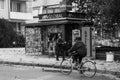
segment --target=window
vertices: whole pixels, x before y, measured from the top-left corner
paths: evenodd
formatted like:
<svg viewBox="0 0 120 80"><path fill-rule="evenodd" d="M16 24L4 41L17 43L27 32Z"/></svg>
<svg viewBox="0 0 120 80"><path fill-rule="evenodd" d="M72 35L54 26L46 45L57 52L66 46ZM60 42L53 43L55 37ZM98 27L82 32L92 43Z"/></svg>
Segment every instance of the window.
<svg viewBox="0 0 120 80"><path fill-rule="evenodd" d="M17 3L17 12L21 12L21 3Z"/></svg>
<svg viewBox="0 0 120 80"><path fill-rule="evenodd" d="M4 0L0 0L0 9L4 9Z"/></svg>
<svg viewBox="0 0 120 80"><path fill-rule="evenodd" d="M10 6L11 11L14 12L26 12L26 2L24 1L11 1Z"/></svg>

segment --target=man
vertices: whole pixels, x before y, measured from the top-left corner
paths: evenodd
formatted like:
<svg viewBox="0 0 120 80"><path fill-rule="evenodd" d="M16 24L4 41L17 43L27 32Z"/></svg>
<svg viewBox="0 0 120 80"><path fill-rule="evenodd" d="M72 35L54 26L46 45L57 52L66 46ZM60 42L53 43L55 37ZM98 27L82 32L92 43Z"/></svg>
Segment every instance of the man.
<svg viewBox="0 0 120 80"><path fill-rule="evenodd" d="M86 45L81 41L81 37L77 37L75 40L75 44L68 50L68 53L70 53L75 51L75 54L73 57L73 63L74 61L78 62L77 59L79 59L79 63L81 63L83 57L85 57L87 53ZM73 54L74 54L74 53L73 53Z"/></svg>
<svg viewBox="0 0 120 80"><path fill-rule="evenodd" d="M61 54L64 60L64 56L63 45L64 41L63 40L61 34L58 34L58 38L56 44L56 60L59 61L59 57Z"/></svg>

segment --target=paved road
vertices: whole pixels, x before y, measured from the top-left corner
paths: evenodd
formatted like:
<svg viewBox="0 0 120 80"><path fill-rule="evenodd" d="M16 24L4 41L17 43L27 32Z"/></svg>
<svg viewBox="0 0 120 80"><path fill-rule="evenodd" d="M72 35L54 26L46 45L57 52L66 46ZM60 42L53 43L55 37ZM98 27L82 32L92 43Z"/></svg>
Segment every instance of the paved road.
<svg viewBox="0 0 120 80"><path fill-rule="evenodd" d="M106 77L100 74L97 74L96 77L92 78L87 78L82 76L82 78L78 73L74 72L72 74L68 75L63 75L62 73L58 72L50 72L42 71L42 68L38 67L22 66L6 65L1 64L0 67L0 80L114 80L116 79L111 79L108 77Z"/></svg>

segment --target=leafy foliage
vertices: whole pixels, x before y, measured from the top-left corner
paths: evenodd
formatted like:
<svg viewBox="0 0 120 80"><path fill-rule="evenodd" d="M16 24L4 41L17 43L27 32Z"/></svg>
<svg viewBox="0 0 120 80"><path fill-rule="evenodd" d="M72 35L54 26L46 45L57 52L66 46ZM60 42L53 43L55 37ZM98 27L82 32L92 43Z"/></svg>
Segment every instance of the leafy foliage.
<svg viewBox="0 0 120 80"><path fill-rule="evenodd" d="M115 30L118 29L120 24L119 25L120 21L120 0L65 0L67 1L71 1L69 2L74 3L76 4L78 9L77 8L77 12L79 12L86 13L91 19L92 21L93 19L95 28L99 28L101 33L104 32L108 32L106 33L110 32L110 34L116 33L115 32Z"/></svg>
<svg viewBox="0 0 120 80"><path fill-rule="evenodd" d="M104 21L106 17L107 20L106 21L112 20L114 22L119 21L120 15L120 7L119 3L120 5L120 0L65 0L65 1L77 4L78 12L82 12L90 14L91 13L93 13L92 17L93 15L95 17L96 16L101 18L102 20L104 16Z"/></svg>
<svg viewBox="0 0 120 80"><path fill-rule="evenodd" d="M0 19L0 48L5 48L5 47L13 47L14 45L15 47L17 46L18 47L18 46L22 46L22 47L24 46L24 43L25 41L23 36L17 35L16 31L14 29L15 26L13 26L10 22L4 19ZM15 41L17 44L15 44L15 45L13 43ZM15 45L17 45L15 46Z"/></svg>
<svg viewBox="0 0 120 80"><path fill-rule="evenodd" d="M14 30L13 31L13 27L7 20L3 19L0 19L0 35L1 33L0 38L0 47L10 47L11 46L16 34Z"/></svg>
<svg viewBox="0 0 120 80"><path fill-rule="evenodd" d="M25 47L25 39L23 35L17 35L15 40L16 44L15 47Z"/></svg>
<svg viewBox="0 0 120 80"><path fill-rule="evenodd" d="M109 13L112 18L113 21L115 22L119 22L120 20L119 21L120 17L120 0L113 0L111 5L110 6L110 10L109 8L110 12Z"/></svg>

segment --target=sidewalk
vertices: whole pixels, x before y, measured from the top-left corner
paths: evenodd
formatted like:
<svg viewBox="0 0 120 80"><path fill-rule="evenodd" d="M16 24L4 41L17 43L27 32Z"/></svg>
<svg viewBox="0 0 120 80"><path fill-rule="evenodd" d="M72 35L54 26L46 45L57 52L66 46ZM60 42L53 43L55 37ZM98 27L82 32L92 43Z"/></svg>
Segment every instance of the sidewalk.
<svg viewBox="0 0 120 80"><path fill-rule="evenodd" d="M26 55L23 48L22 48L17 51L13 50L15 49L11 50L10 49L8 50L4 49L0 49L0 63L5 64L13 64L20 65L35 66L48 67L55 68L59 68L59 67L61 60L60 61L56 61L56 59L51 57L50 59L47 55L32 56ZM109 74L109 73L118 76L116 77L120 77L120 63L116 62L107 62L104 60L93 60L97 63L96 64L98 71L96 72L101 73L105 73Z"/></svg>

